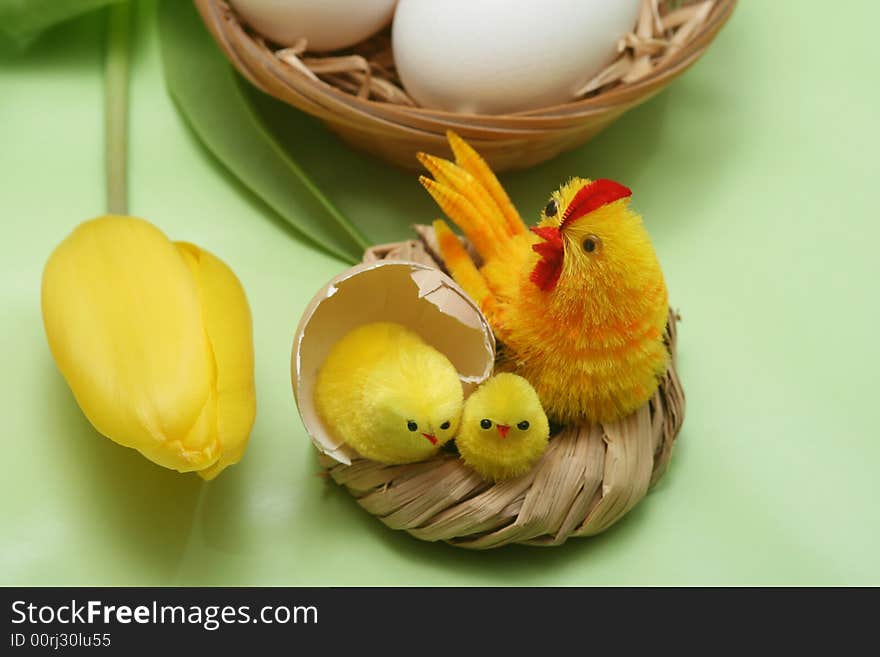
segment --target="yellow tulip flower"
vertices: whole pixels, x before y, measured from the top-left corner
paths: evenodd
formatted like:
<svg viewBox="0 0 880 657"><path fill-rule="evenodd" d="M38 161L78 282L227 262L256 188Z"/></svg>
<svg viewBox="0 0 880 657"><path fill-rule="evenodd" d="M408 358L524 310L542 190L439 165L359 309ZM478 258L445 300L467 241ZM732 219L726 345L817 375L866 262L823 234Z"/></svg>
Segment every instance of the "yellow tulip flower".
<svg viewBox="0 0 880 657"><path fill-rule="evenodd" d="M192 244L171 242L158 228L141 219L110 215L82 223L54 251L45 266L42 284L42 314L51 353L85 415L99 432L120 444L135 449L156 464L182 472L196 472L208 481L242 457L255 416L254 362L250 309L237 276L218 258Z"/></svg>

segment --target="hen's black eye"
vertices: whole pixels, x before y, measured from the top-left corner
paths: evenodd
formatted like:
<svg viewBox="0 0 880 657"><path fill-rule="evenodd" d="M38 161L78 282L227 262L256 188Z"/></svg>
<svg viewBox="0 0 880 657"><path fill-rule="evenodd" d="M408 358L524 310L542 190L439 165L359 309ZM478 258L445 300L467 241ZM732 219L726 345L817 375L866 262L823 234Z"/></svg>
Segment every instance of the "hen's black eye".
<svg viewBox="0 0 880 657"><path fill-rule="evenodd" d="M594 235L589 235L582 241L582 247L584 251L588 253L592 253L597 251L601 245L601 240L598 236Z"/></svg>
<svg viewBox="0 0 880 657"><path fill-rule="evenodd" d="M449 421L445 421L440 425L440 429L442 430L446 430L450 428L450 426L451 426Z"/></svg>
<svg viewBox="0 0 880 657"><path fill-rule="evenodd" d="M523 431L528 430L530 423L527 421L522 421L517 424L517 428Z"/></svg>
<svg viewBox="0 0 880 657"><path fill-rule="evenodd" d="M415 422L411 420L407 422L407 427L409 431L414 432L418 430L418 426L416 422Z"/></svg>
<svg viewBox="0 0 880 657"><path fill-rule="evenodd" d="M487 419L482 419L480 423L481 428L486 429L490 429L492 425L492 424L491 420Z"/></svg>
<svg viewBox="0 0 880 657"><path fill-rule="evenodd" d="M546 206L544 210L545 216L550 217L555 217L558 211L558 206L556 200L552 199Z"/></svg>

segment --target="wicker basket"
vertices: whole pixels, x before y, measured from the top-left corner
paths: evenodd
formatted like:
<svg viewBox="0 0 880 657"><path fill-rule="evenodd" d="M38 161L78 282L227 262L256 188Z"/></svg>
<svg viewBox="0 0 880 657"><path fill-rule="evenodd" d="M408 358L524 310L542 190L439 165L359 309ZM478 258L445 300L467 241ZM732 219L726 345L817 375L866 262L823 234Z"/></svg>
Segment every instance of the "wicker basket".
<svg viewBox="0 0 880 657"><path fill-rule="evenodd" d="M569 536L589 536L604 531L629 511L666 472L673 444L684 418L685 400L675 369L676 317L671 312L665 338L673 359L654 398L636 413L614 423L564 429L552 438L547 452L527 475L495 484L486 483L454 454L443 453L425 462L391 467L360 457L347 466L322 453L319 460L336 482L346 487L362 507L393 529L402 529L421 540L444 541L466 548L485 549L516 542L537 545L561 545ZM433 256L433 232L425 226L418 231L422 239L377 247L366 252L364 262L384 259L413 261L443 268Z"/></svg>
<svg viewBox="0 0 880 657"><path fill-rule="evenodd" d="M320 119L350 144L408 169L418 168L415 155L419 151L441 154L449 152L444 133L451 128L475 146L495 171L532 166L586 142L629 109L651 98L699 58L732 14L736 0L691 0L673 10L665 0L646 0L636 30L621 42L621 56L582 89L582 98L572 103L509 115L467 115L417 108L401 89L395 73L387 32L343 53L325 57L304 56L304 46L275 50L245 28L224 0L194 0L205 23L233 65L259 89Z"/></svg>

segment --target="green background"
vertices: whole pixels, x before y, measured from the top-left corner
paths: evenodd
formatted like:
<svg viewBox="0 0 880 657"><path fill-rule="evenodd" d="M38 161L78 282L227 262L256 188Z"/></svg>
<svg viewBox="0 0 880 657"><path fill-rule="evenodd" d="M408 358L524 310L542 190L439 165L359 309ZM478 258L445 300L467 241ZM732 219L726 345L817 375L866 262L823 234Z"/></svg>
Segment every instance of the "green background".
<svg viewBox="0 0 880 657"><path fill-rule="evenodd" d="M826 3L744 2L703 60L659 97L628 114L589 145L538 168L502 177L523 214L533 217L552 189L567 175L608 176L633 186L665 270L673 302L681 311L680 371L688 397L687 418L665 480L628 516L605 535L549 549L516 546L479 554L422 542L390 530L361 510L345 492L323 478L294 406L288 377L292 332L309 297L344 264L312 248L234 179L195 139L167 94L161 70L154 2L139 4L131 99L131 212L154 222L173 238L196 242L223 257L238 273L250 297L255 327L258 416L245 460L210 484L162 469L96 434L79 411L48 353L39 312L40 274L49 252L78 222L102 213L102 15L91 15L48 32L26 53L0 51L0 207L5 233L0 243L2 317L0 393L4 422L0 435L0 581L5 584L314 584L880 584L878 377L880 313L877 204L880 107L874 47L880 7L866 0L832 11ZM413 177L351 151L312 120L273 102L260 101L261 111L329 196L375 240L399 239L410 222L431 219L435 209Z"/></svg>

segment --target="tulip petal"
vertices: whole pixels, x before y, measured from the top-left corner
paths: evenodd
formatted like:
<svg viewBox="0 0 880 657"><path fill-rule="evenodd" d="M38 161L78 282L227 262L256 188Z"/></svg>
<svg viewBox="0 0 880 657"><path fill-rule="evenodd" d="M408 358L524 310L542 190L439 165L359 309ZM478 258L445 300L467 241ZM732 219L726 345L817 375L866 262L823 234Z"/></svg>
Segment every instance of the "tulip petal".
<svg viewBox="0 0 880 657"><path fill-rule="evenodd" d="M244 291L237 277L226 264L210 253L192 244L179 242L176 246L189 266L199 290L204 325L214 356L217 375L216 386L217 422L218 435L223 448L221 457L215 464L198 472L205 480L211 480L226 467L239 461L245 449L255 416L256 404L254 381L254 359L251 315Z"/></svg>
<svg viewBox="0 0 880 657"><path fill-rule="evenodd" d="M42 309L45 328L52 355L86 416L99 432L123 445L136 449L153 462L182 472L207 469L219 461L224 445L218 433L217 391L215 358L203 321L200 291L184 258L163 233L146 221L128 217L106 216L83 223L55 249L45 267L42 285Z"/></svg>

